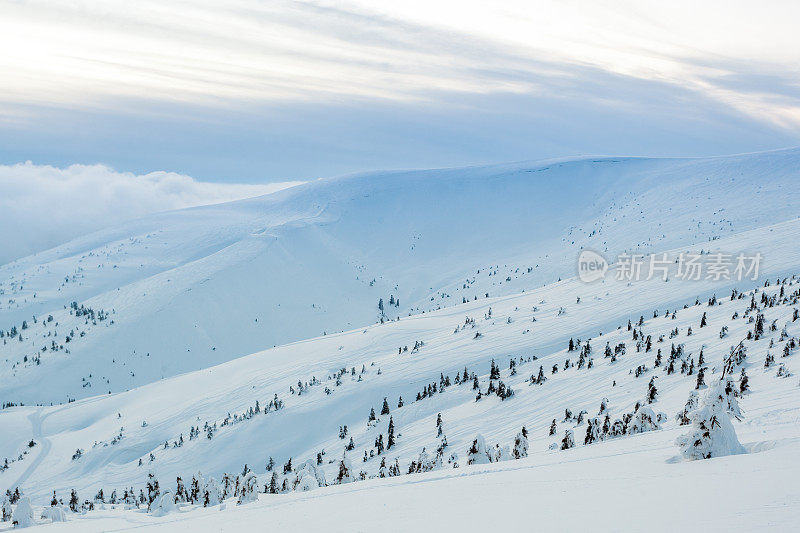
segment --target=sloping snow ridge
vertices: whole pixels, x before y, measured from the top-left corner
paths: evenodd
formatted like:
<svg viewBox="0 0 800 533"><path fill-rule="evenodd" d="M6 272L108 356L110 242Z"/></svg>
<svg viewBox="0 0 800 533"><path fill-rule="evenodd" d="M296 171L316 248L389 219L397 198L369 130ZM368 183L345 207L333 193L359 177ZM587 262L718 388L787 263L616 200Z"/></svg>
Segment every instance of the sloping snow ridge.
<svg viewBox="0 0 800 533"><path fill-rule="evenodd" d="M367 174L319 180L260 198L161 214L83 237L59 247L0 267L0 323L5 331L38 321L37 327L21 332L24 340L0 345L0 397L4 402L51 403L122 391L182 373L218 364L269 347L373 324L381 318L377 303L383 298L385 317L392 319L452 306L468 300L511 295L574 276L577 254L586 247L613 258L622 251L650 253L696 244L795 218L800 211L796 185L800 176L800 149L705 159L592 158L461 169ZM90 316L69 313L72 302L94 311ZM388 304L393 295L400 305Z"/></svg>
<svg viewBox="0 0 800 533"><path fill-rule="evenodd" d="M800 150L704 159L595 158L497 167L359 175L319 181L257 199L168 213L97 233L0 268L2 299L3 337L1 398L6 402L40 404L0 409L1 489L20 489L36 523L51 523L53 491L67 510L63 530L155 529L174 530L321 529L342 531L516 528L562 530L791 530L799 518L800 391L795 360L800 352L800 221L796 204ZM610 272L604 280L586 284L574 277L577 254L587 248L613 259L618 253L762 254L758 279L618 279ZM376 303L384 299L383 324ZM73 489L79 499L69 511Z"/></svg>

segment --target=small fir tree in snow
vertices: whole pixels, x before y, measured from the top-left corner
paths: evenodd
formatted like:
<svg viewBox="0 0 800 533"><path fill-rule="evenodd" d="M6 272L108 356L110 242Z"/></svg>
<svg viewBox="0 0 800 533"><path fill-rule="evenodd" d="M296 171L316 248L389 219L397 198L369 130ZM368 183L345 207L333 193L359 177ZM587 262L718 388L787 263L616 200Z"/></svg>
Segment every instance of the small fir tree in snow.
<svg viewBox="0 0 800 533"><path fill-rule="evenodd" d="M70 510L75 513L79 512L79 505L80 505L78 496L75 490L73 489L70 496L69 505Z"/></svg>
<svg viewBox="0 0 800 533"><path fill-rule="evenodd" d="M155 476L153 472L149 472L146 486L147 490L147 500L148 508L155 500L160 494L159 483Z"/></svg>
<svg viewBox="0 0 800 533"><path fill-rule="evenodd" d="M350 461L347 457L345 452L342 457L338 464L338 472L336 478L336 483L341 484L348 483L352 481L352 467Z"/></svg>
<svg viewBox="0 0 800 533"><path fill-rule="evenodd" d="M384 450L384 443L383 434L379 434L375 442L375 446L378 456L382 454Z"/></svg>
<svg viewBox="0 0 800 533"><path fill-rule="evenodd" d="M271 479L268 488L268 492L271 494L278 494L280 491L280 484L277 472L273 471Z"/></svg>
<svg viewBox="0 0 800 533"><path fill-rule="evenodd" d="M564 436L562 440L560 449L563 450L571 449L575 446L574 439L574 435L572 430L567 429Z"/></svg>
<svg viewBox="0 0 800 533"><path fill-rule="evenodd" d="M739 390L740 395L744 395L745 393L749 392L750 388L749 383L749 379L745 372L745 368L742 368L740 377Z"/></svg>
<svg viewBox="0 0 800 533"><path fill-rule="evenodd" d="M598 418L594 417L596 418L589 419L587 424L587 428L584 440L584 444L587 445L599 441L601 438L601 426Z"/></svg>
<svg viewBox="0 0 800 533"><path fill-rule="evenodd" d="M13 508L8 498L5 497L3 502L1 512L2 510L2 521L5 522L10 521L13 513Z"/></svg>
<svg viewBox="0 0 800 533"><path fill-rule="evenodd" d="M699 407L689 414L693 426L690 432L679 437L676 441L684 458L694 460L744 453L744 449L739 442L732 424L729 409L739 410L735 398L731 398L726 391L727 382L716 381L706 392L702 399Z"/></svg>
<svg viewBox="0 0 800 533"><path fill-rule="evenodd" d="M634 434L661 429L661 427L658 422L662 417L657 416L649 407L640 405L629 422L628 431L629 434Z"/></svg>
<svg viewBox="0 0 800 533"><path fill-rule="evenodd" d="M651 404L655 402L657 398L658 392L655 383L656 376L653 376L650 381L648 386L647 399L647 403Z"/></svg>
<svg viewBox="0 0 800 533"><path fill-rule="evenodd" d="M705 371L705 367L702 367L698 369L697 379L695 389L698 390L706 388L706 385L704 379Z"/></svg>
<svg viewBox="0 0 800 533"><path fill-rule="evenodd" d="M202 482L203 502L204 507L206 507L220 504L223 500L222 492L220 486L212 476L209 479ZM277 474L274 471L273 474Z"/></svg>
<svg viewBox="0 0 800 533"><path fill-rule="evenodd" d="M250 470L245 475L242 481L239 493L239 497L237 503L239 505L257 501L257 491L258 483L256 474Z"/></svg>
<svg viewBox="0 0 800 533"><path fill-rule="evenodd" d="M23 496L18 500L16 509L13 511L12 522L15 528L22 528L34 526L35 524L33 516L33 511L30 500L28 497Z"/></svg>
<svg viewBox="0 0 800 533"><path fill-rule="evenodd" d="M184 485L182 480L180 476L178 476L176 482L175 503L185 503L189 499Z"/></svg>
<svg viewBox="0 0 800 533"><path fill-rule="evenodd" d="M515 459L521 459L519 458L527 457L529 445L527 437L527 432L523 426L522 430L517 434L515 438L513 451L513 455Z"/></svg>
<svg viewBox="0 0 800 533"><path fill-rule="evenodd" d="M491 360L490 373L490 380L496 380L500 378L500 373L499 368L495 363L494 359Z"/></svg>
<svg viewBox="0 0 800 533"><path fill-rule="evenodd" d="M485 440L482 435L478 434L467 451L468 454L467 465L477 464L486 464L491 462L489 455L486 448Z"/></svg>
<svg viewBox="0 0 800 533"><path fill-rule="evenodd" d="M493 462L498 462L507 461L512 459L512 454L509 450L508 446L501 447L499 444L495 444L494 448L489 455L491 455L490 460Z"/></svg>
<svg viewBox="0 0 800 533"><path fill-rule="evenodd" d="M386 449L388 450L392 448L395 444L395 429L392 416L390 418L387 436L387 444Z"/></svg>
<svg viewBox="0 0 800 533"><path fill-rule="evenodd" d="M187 500L190 503L198 503L200 496L200 485L198 480L196 476L193 476L191 482Z"/></svg>
<svg viewBox="0 0 800 533"><path fill-rule="evenodd" d="M680 425L687 425L691 423L690 415L694 410L698 408L699 404L699 396L697 391L692 390L683 410L676 415L676 419Z"/></svg>

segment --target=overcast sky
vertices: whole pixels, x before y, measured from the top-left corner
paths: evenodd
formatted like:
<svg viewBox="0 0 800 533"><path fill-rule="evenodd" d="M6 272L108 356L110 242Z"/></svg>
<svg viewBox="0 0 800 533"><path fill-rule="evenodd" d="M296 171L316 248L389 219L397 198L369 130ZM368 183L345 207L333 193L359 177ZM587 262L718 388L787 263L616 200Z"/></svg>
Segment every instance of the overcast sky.
<svg viewBox="0 0 800 533"><path fill-rule="evenodd" d="M195 186L200 182L261 184L305 179L371 169L450 166L584 154L707 155L779 148L800 145L800 3L793 1L540 1L338 0L334 1L78 0L72 2L8 0L0 4L0 165L7 165L0 177L0 196L29 182L28 197L34 198L53 170L37 166L106 165L109 175L131 180L156 172L178 173ZM221 200L252 190L214 188ZM151 198L152 184L140 179L143 199ZM176 200L155 203L153 209L187 204ZM213 198L207 187L192 198Z"/></svg>

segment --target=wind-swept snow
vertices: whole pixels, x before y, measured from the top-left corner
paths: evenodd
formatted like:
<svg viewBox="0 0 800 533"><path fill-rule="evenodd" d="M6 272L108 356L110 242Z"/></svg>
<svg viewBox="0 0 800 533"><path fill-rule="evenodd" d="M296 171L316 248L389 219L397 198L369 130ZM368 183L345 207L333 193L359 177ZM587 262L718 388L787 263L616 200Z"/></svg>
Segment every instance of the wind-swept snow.
<svg viewBox="0 0 800 533"><path fill-rule="evenodd" d="M560 530L750 530L766 525L788 530L800 516L796 456L800 449L800 389L795 372L800 333L800 224L789 193L797 151L705 160L581 160L544 165L580 181L574 200L554 205L535 199L548 215L530 239L542 248L513 256L536 217L524 208L528 166L341 178L290 191L225 206L171 213L138 224L144 236L108 249L109 235L130 232L130 226L87 237L80 256L64 248L3 268L14 291L22 309L47 308L3 346L15 355L34 333L75 330L68 348L41 352L40 360L5 368L4 394L20 390L31 396L74 390L72 367L83 373L78 401L46 406L13 406L0 410L0 460L10 459L0 473L0 490L19 488L32 503L32 518L42 524L53 495L67 504L73 489L85 514L66 512L65 530L152 529L244 530L266 523L283 530L307 529L308 522L333 531L514 528ZM571 275L581 245L613 257L614 251L762 253L759 279L616 280L583 283ZM355 300L340 301L333 320L361 320L360 326L269 348L268 330L292 336L315 323L316 306L302 311L297 303L309 297L323 308L338 290L364 302L365 314L347 314ZM46 287L77 259L111 264L82 271L58 288L68 294L66 310L50 307L62 297ZM598 224L568 228L576 240L563 241L557 210L574 217L594 201L584 219ZM422 231L420 218L438 245L393 246L409 231ZM551 244L553 251L529 271L489 257L532 259ZM398 288L370 274L357 252L394 278ZM436 208L433 194L462 200L464 209ZM279 312L261 314L276 294L293 295ZM494 265L456 283L472 259ZM610 183L637 193L624 200L610 191L589 199ZM127 391L110 393L121 369L131 374ZM734 178L705 187L703 176L714 171ZM285 252L263 278L256 267L271 262L275 248ZM262 350L231 360L232 352L260 342ZM272 234L268 245L252 229L255 220ZM386 318L378 324L377 296L383 298ZM69 304L81 290L97 296ZM492 217L476 216L481 205L491 206ZM353 292L343 272L359 276ZM776 179L756 181L761 172L773 172ZM563 280L542 284L563 269ZM201 352L202 341L220 349ZM515 193L491 197L495 189Z"/></svg>
<svg viewBox="0 0 800 533"><path fill-rule="evenodd" d="M8 402L56 402L125 390L188 371L204 368L268 347L378 322L381 316L377 302L384 300L384 317L392 319L460 303L519 293L574 275L577 255L584 247L613 256L623 251L654 252L700 243L795 218L800 211L795 190L800 171L800 150L700 159L590 158L446 170L375 173L320 180L259 198L161 214L79 238L62 246L0 267L0 329L9 330L37 318L36 326L21 332L23 340L0 345L0 398ZM91 321L68 313L72 301L92 309Z"/></svg>

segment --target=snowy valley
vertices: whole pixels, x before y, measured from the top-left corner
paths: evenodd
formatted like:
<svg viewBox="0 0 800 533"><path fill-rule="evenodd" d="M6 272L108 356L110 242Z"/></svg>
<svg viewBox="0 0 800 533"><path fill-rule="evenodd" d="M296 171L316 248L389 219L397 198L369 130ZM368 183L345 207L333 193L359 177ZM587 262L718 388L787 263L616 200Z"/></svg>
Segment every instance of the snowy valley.
<svg viewBox="0 0 800 533"><path fill-rule="evenodd" d="M800 245L800 149L700 159L590 158L460 169L376 173L319 180L254 199L159 214L95 233L0 267L0 400L0 490L8 493L3 513L66 531L120 530L143 527L166 530L307 530L310 524L333 531L482 530L496 526L548 530L751 530L767 525L790 531L800 518L800 423ZM686 253L711 261L719 253L763 257L759 271L739 279L704 274L695 280L679 279L674 269ZM662 253L671 258L669 275L630 280L613 274L619 254L642 254L644 268ZM580 251L593 250L613 262L606 278L588 284L575 276Z"/></svg>

